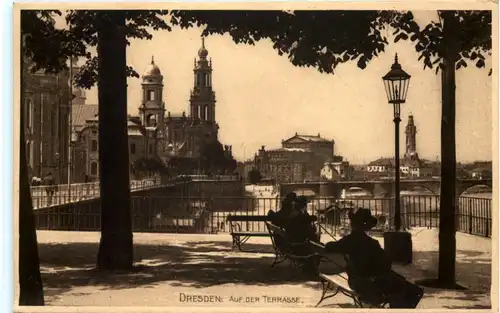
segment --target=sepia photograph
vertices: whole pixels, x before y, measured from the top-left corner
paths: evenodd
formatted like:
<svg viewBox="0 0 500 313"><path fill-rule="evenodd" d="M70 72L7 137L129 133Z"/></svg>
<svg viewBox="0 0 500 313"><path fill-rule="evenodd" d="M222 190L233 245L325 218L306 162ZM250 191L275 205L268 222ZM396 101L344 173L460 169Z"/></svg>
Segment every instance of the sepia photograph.
<svg viewBox="0 0 500 313"><path fill-rule="evenodd" d="M15 255L14 306L20 310L33 306L66 307L68 312L87 307L112 308L203 308L327 310L368 308L498 310L498 188L497 184L498 120L497 6L492 2L461 9L459 4L434 5L310 3L236 4L197 3L154 3L82 5L16 4L14 9L15 163L14 239Z"/></svg>

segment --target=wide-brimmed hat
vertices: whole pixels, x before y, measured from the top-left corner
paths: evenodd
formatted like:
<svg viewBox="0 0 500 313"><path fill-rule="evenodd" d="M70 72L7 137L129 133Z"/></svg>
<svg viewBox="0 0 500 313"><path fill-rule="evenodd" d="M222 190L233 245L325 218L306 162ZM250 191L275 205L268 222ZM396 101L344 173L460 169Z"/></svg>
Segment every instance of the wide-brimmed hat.
<svg viewBox="0 0 500 313"><path fill-rule="evenodd" d="M305 206L307 205L308 201L307 197L303 196L298 196L297 198L296 196L295 203L296 203L300 205Z"/></svg>
<svg viewBox="0 0 500 313"><path fill-rule="evenodd" d="M373 217L370 210L365 208L359 208L355 211L349 213L349 218L351 221L351 226L359 228L365 231L367 231L371 229L376 226L378 222L377 218Z"/></svg>

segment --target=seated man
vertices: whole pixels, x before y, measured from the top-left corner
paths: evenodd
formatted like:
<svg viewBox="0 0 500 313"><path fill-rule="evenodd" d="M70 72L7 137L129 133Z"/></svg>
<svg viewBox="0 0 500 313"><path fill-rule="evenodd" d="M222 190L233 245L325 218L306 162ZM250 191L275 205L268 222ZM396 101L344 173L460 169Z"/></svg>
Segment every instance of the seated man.
<svg viewBox="0 0 500 313"><path fill-rule="evenodd" d="M283 228L289 216L292 211L292 206L293 208L297 195L293 192L292 192L286 195L281 203L281 208L276 212L275 212L271 210L267 213L270 218L271 222L275 225Z"/></svg>
<svg viewBox="0 0 500 313"><path fill-rule="evenodd" d="M330 253L340 253L345 255L347 260L347 270L349 286L358 293L362 301L373 303L381 301L384 299L388 301L391 308L416 308L423 295L423 290L418 286L409 282L403 277L391 270L391 263L378 241L367 235L366 232L373 228L377 223L377 219L371 215L371 210L361 208L353 212L348 213L351 224L351 233L338 241L326 243L325 252Z"/></svg>
<svg viewBox="0 0 500 313"><path fill-rule="evenodd" d="M308 201L305 196L300 196L295 199L293 204L292 209L288 217L284 226L285 230L289 237L292 242L303 242L309 240L318 242L319 239L316 228L314 224L311 220L311 217L307 211L307 205Z"/></svg>
<svg viewBox="0 0 500 313"><path fill-rule="evenodd" d="M295 243L304 243L311 241L319 242L319 237L315 225L307 211L307 205L308 201L306 197L300 196L295 199L292 209L285 223L284 228L289 241ZM319 257L310 257L301 262L302 269L307 273L314 275L318 274ZM308 244L293 246L293 253L298 256L310 256L315 253L314 248Z"/></svg>

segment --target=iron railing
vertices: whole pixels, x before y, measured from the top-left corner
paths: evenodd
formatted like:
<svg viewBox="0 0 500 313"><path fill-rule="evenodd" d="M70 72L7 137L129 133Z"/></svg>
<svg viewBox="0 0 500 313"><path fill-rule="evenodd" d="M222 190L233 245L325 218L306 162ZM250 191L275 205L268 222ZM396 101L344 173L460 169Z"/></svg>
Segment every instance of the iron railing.
<svg viewBox="0 0 500 313"><path fill-rule="evenodd" d="M99 182L94 182L90 183L85 183L66 185L68 184L60 185L50 185L32 186L30 187L33 206L34 210L43 208L62 205L67 203L71 203L98 198L100 195L100 187ZM130 183L130 187L131 191L136 191L148 189L161 186L161 179L157 177L140 180L132 180ZM71 188L71 192L69 192L69 188Z"/></svg>
<svg viewBox="0 0 500 313"><path fill-rule="evenodd" d="M276 211L279 206L279 198L224 197L210 198L146 196L146 197L132 196L131 206L133 232L168 232L207 233L230 232L226 222L228 215L265 215L271 210ZM393 228L393 216L394 198L356 198L341 200L330 198L317 198L310 201L308 208L309 214L318 216L318 227L320 231L336 235L345 233L349 228L346 210L336 209L324 212L328 206L335 203L342 204L346 207L360 207L369 208L379 221L375 230L385 230ZM37 229L91 231L100 231L100 206L99 199L90 199L67 205L53 206L35 210ZM460 197L456 217L457 231L491 238L492 229L491 198ZM402 222L404 228L421 227L434 228L439 226L439 196L411 196L404 195L401 199ZM261 222L240 222L241 231L266 232L266 225Z"/></svg>

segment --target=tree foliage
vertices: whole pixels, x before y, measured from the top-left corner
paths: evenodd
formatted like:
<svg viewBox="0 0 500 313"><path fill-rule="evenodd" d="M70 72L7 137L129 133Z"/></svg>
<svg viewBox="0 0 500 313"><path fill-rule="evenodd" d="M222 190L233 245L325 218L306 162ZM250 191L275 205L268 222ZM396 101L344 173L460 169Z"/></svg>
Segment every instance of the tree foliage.
<svg viewBox="0 0 500 313"><path fill-rule="evenodd" d="M437 11L440 21L433 21L423 27L418 24L411 11L229 11L189 10L135 10L125 11L127 23L126 35L128 45L131 39L152 39L151 30L171 30L172 24L182 28L203 27L203 35L220 34L229 34L235 43L252 45L259 40L268 39L272 41L274 49L281 55L287 55L293 65L315 67L321 72L332 73L337 66L343 63L356 61L359 68L364 69L369 62L383 52L389 43L386 30L392 31L394 41L407 40L412 41L425 68L442 68L442 13L448 11ZM97 59L88 52L88 46L97 46L97 30L104 11L72 10L67 12L66 20L71 30L55 29L53 19L53 15L62 15L58 10L38 11L22 11L29 15L35 15L30 22L22 24L21 28L32 35L27 40L27 55L32 58L38 69L42 68L51 71L58 71L66 67L66 60L69 55L87 58L85 63L75 78L79 85L88 88L92 87L97 81ZM471 63L480 68L485 66L485 56L491 53L491 11L452 11L461 31L457 33L460 54L457 60L457 68L464 67ZM140 77L132 67L127 66L127 74L132 77Z"/></svg>
<svg viewBox="0 0 500 313"><path fill-rule="evenodd" d="M356 61L359 68L364 69L370 61L384 51L389 42L386 30L393 32L395 42L402 40L411 40L425 68L442 67L443 40L442 23L433 22L421 28L411 11L296 11L292 12L278 11L172 11L172 24L185 28L194 27L203 27L203 35L220 34L229 34L234 42L253 45L257 40L270 39L279 54L288 56L293 65L299 66L316 67L320 72L333 73L337 66L343 63ZM452 11L453 16L457 19L461 31L456 33L461 57L457 61L457 67L467 66L468 61L479 67L484 67L485 54L491 53L491 11ZM436 12L441 19L443 10Z"/></svg>
<svg viewBox="0 0 500 313"><path fill-rule="evenodd" d="M262 180L262 176L259 170L258 170L254 168L248 172L248 182L253 185L258 183Z"/></svg>
<svg viewBox="0 0 500 313"><path fill-rule="evenodd" d="M132 166L136 172L153 172L158 173L164 175L168 175L169 173L168 169L167 168L163 162L157 158L147 158L143 157L136 160L132 163Z"/></svg>
<svg viewBox="0 0 500 313"><path fill-rule="evenodd" d="M231 155L226 151L224 146L217 140L213 141L209 141L202 144L200 148L200 165L201 169L208 173L209 172L213 174L216 173L232 173L236 169L237 163Z"/></svg>
<svg viewBox="0 0 500 313"><path fill-rule="evenodd" d="M69 28L56 28L54 16L62 16L62 12L58 10L22 10L21 32L27 34L26 43L26 48L23 52L33 63L32 71L43 70L48 73L57 73L68 68L68 60L70 56L82 58L86 61L75 75L74 80L80 87L91 88L97 83L98 73L98 58L89 51L89 47L97 47L99 29L110 16L109 11L97 10L70 10L65 13L65 20ZM164 30L172 30L164 17L169 13L165 10L129 10L122 11L126 19L126 43L130 46L130 39L145 39L150 40L153 36L151 31ZM139 77L138 73L130 66L126 66L128 77Z"/></svg>
<svg viewBox="0 0 500 313"><path fill-rule="evenodd" d="M28 58L32 64L30 70L34 72L39 70L43 70L48 73L57 73L67 68L66 61L68 57L72 52L69 46L69 41L68 32L64 30L55 28L54 16L61 16L61 12L56 10L21 10L21 24L20 22L21 34L25 37L24 44L24 48L22 51L23 56Z"/></svg>
<svg viewBox="0 0 500 313"><path fill-rule="evenodd" d="M235 43L252 45L259 40L268 39L272 41L274 49L281 55L286 55L294 66L316 67L320 72L333 73L336 67L343 63L356 61L358 68L364 69L373 58L384 52L389 42L386 30L392 32L395 42L402 40L409 40L413 42L419 57L425 67L438 69L442 67L442 15L444 11L436 11L440 21L434 21L422 27L417 23L411 11L251 11L174 10L170 12L166 10L125 10L127 23L126 35L128 45L131 39L152 39L151 30L171 30L173 25L183 28L203 27L203 35L222 34L229 34ZM72 55L85 58L85 62L75 79L80 86L90 88L97 82L97 57L90 54L88 47L97 45L97 30L104 11L80 10L67 11L66 20L71 30L55 29L52 16L61 15L61 11L27 11L27 14L38 16L35 23L22 24L22 29L31 30L32 35L27 41L27 55L33 58L38 68L43 68L50 71L58 71L66 67L67 56ZM485 66L485 56L491 53L491 11L452 11L461 30L457 35L460 53L457 61L457 68L465 67L470 63L480 68ZM127 65L127 74L131 77L139 77L138 73L131 67Z"/></svg>
<svg viewBox="0 0 500 313"><path fill-rule="evenodd" d="M91 55L88 51L88 47L95 47L98 43L98 31L104 20L108 18L108 11L92 10L70 10L66 16L66 21L71 27L69 31L70 43L79 52L77 56L85 57L86 61L75 76L75 80L78 85L88 89L96 84L98 76L98 57ZM128 10L122 12L125 16L126 24L125 28L126 44L130 45L130 39L142 39L151 40L153 36L150 31L165 30L170 31L171 28L163 17L169 13L165 10ZM128 77L139 77L139 74L130 66L125 65Z"/></svg>

